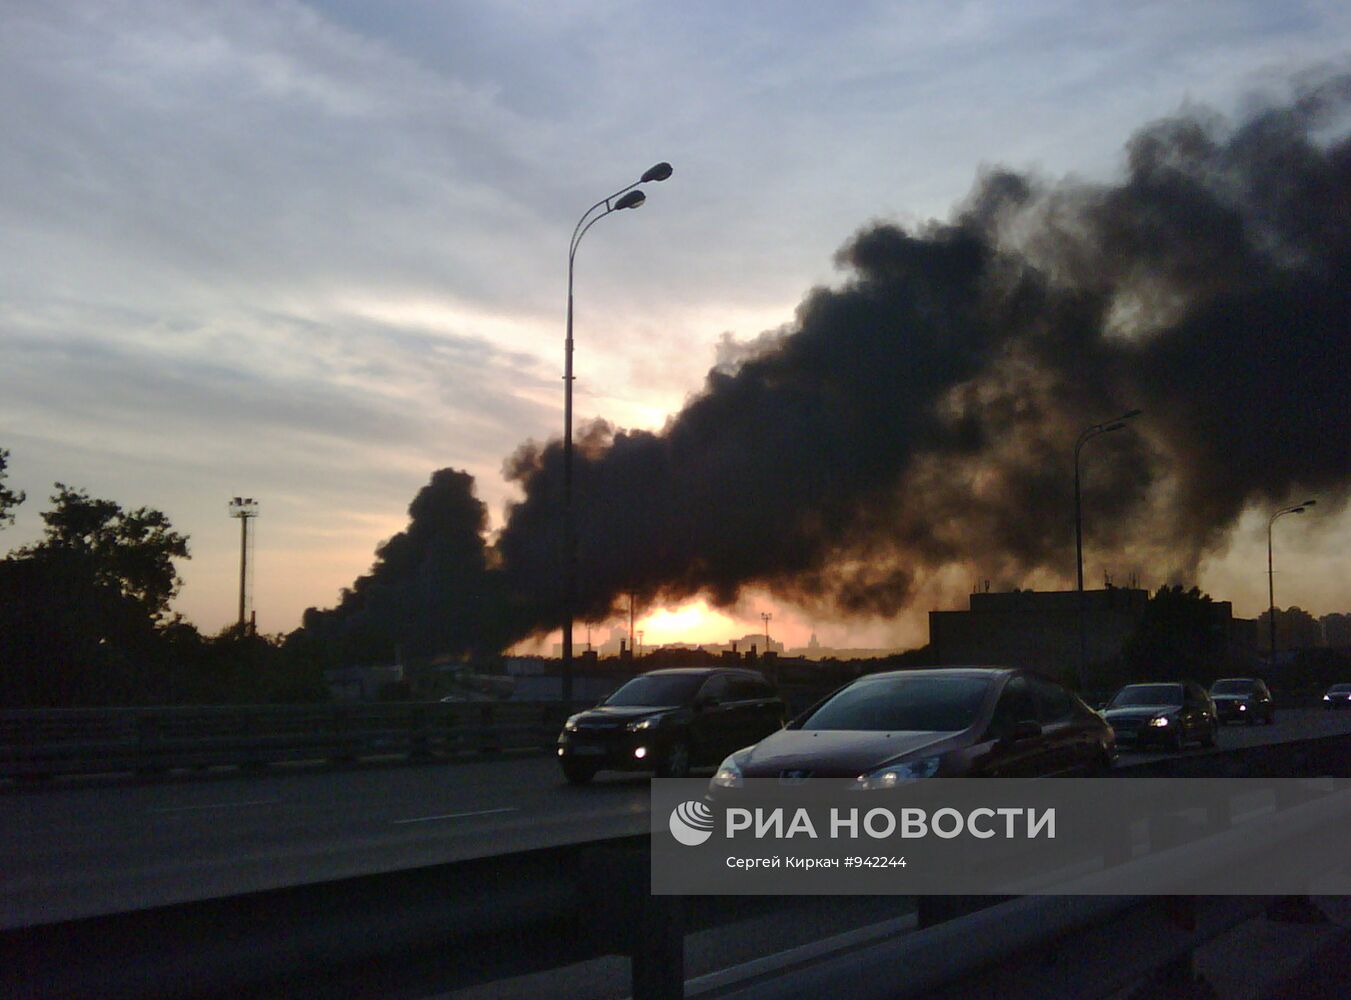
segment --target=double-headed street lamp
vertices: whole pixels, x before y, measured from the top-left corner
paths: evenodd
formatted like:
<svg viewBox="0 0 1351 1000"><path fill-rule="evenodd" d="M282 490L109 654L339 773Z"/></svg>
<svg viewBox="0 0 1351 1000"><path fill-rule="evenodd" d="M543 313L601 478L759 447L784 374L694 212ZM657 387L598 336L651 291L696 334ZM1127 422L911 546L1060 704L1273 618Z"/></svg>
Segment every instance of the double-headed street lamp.
<svg viewBox="0 0 1351 1000"><path fill-rule="evenodd" d="M1079 641L1078 681L1081 693L1086 691L1086 650L1081 496L1080 454L1084 446L1092 439L1124 428L1127 421L1141 415L1141 409L1133 409L1112 420L1090 426L1079 435L1074 448L1074 485L1077 593L1077 609Z"/></svg>
<svg viewBox="0 0 1351 1000"><path fill-rule="evenodd" d="M1274 579L1272 545L1272 528L1276 520L1284 515L1302 513L1307 508L1316 505L1316 500L1309 499L1301 503L1289 506L1278 510L1271 515L1268 525L1268 566L1269 588L1269 608L1270 664L1274 667L1276 654L1276 627L1274 593Z"/></svg>
<svg viewBox="0 0 1351 1000"><path fill-rule="evenodd" d="M638 180L594 204L582 215L574 229L570 243L568 261L568 292L565 352L564 506L564 595L562 700L569 703L572 699L573 631L576 578L576 558L572 504L572 476L573 454L572 428L573 364L573 293L575 256L582 238L599 220L616 211L640 207L645 201L645 193L636 189L638 185L654 181L664 181L672 175L673 169L669 163L661 162L648 169Z"/></svg>

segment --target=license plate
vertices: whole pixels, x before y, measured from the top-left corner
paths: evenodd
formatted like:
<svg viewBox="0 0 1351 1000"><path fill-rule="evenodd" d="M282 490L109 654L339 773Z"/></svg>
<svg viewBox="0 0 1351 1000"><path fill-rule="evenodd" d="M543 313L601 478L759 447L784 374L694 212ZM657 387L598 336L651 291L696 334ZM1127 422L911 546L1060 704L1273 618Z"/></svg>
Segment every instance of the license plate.
<svg viewBox="0 0 1351 1000"><path fill-rule="evenodd" d="M600 756L604 754L604 748L596 746L589 746L583 745L573 747L571 751L572 755L577 756Z"/></svg>

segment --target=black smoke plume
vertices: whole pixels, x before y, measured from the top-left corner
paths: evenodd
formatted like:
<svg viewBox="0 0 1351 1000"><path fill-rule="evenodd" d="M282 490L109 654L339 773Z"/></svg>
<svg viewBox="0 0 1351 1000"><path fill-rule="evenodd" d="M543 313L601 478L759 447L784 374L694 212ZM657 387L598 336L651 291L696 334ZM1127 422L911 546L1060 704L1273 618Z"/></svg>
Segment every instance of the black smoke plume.
<svg viewBox="0 0 1351 1000"><path fill-rule="evenodd" d="M659 433L626 432L597 421L580 434L574 487L579 557L577 618L602 618L623 592L674 600L704 592L725 605L748 584L837 615L891 615L953 575L1048 583L1068 582L1073 574L1072 446L1080 430L1137 406L1145 412L1128 430L1095 440L1085 452L1086 545L1097 563L1144 570L1155 577L1193 577L1201 557L1224 541L1243 510L1318 493L1323 510L1345 504L1351 469L1348 248L1351 237L1351 148L1345 128L1351 80L1340 77L1233 127L1200 111L1153 123L1128 141L1126 178L1118 185L1053 182L1004 170L986 172L951 220L914 229L879 223L860 231L838 254L844 284L810 291L786 330L760 339L709 373L705 386ZM561 443L523 445L505 467L525 495L512 509L496 546L512 604L508 639L555 628L562 616Z"/></svg>

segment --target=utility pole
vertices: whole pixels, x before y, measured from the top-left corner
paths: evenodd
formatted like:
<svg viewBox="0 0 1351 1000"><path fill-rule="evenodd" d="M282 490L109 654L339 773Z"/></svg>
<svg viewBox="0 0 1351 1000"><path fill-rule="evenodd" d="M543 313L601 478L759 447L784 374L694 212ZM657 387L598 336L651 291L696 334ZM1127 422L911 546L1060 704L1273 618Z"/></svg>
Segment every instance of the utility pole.
<svg viewBox="0 0 1351 1000"><path fill-rule="evenodd" d="M257 501L252 498L242 497L233 497L229 504L229 515L240 520L241 530L240 579L238 605L238 626L242 635L250 628L250 620L248 612L249 597L248 588L248 558L250 534L249 522L259 515L259 507Z"/></svg>
<svg viewBox="0 0 1351 1000"><path fill-rule="evenodd" d="M1316 500L1310 499L1298 504L1292 505L1278 510L1271 515L1268 524L1268 571L1269 593L1269 664L1275 666L1277 649L1274 592L1274 578L1272 532L1275 521L1284 515L1303 513L1306 508L1316 505Z"/></svg>
<svg viewBox="0 0 1351 1000"><path fill-rule="evenodd" d="M765 632L765 652L768 653L770 640L769 629L769 623L772 619L772 613L762 612L760 616L764 624Z"/></svg>

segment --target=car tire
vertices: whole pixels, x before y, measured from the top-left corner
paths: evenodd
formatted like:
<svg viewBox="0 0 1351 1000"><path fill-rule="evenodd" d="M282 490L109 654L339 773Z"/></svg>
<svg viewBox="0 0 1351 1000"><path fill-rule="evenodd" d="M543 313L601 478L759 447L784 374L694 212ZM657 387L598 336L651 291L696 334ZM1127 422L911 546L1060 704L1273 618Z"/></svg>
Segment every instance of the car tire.
<svg viewBox="0 0 1351 1000"><path fill-rule="evenodd" d="M664 778L683 778L689 775L691 763L691 757L689 744L681 739L671 743L663 755L657 770L657 776Z"/></svg>
<svg viewBox="0 0 1351 1000"><path fill-rule="evenodd" d="M563 760L561 766L566 780L572 785L583 785L589 783L594 777L598 769L595 765L591 764L568 760Z"/></svg>

